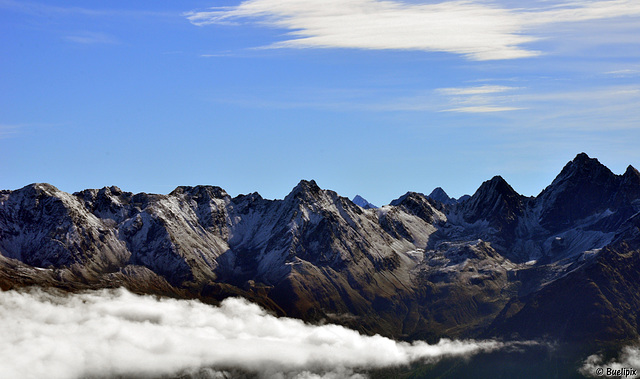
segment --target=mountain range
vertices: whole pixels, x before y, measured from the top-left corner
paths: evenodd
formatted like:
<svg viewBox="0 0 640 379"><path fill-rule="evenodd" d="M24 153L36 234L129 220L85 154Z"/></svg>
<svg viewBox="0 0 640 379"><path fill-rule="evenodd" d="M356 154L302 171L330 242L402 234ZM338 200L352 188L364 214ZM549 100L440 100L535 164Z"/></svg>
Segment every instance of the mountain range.
<svg viewBox="0 0 640 379"><path fill-rule="evenodd" d="M49 184L32 184L14 191L0 191L0 287L4 290L35 285L72 291L109 287L124 287L134 292L197 299L213 304L229 296L242 296L277 314L315 322L338 323L368 334L380 334L398 339L436 341L442 337L461 338L545 339L575 346L586 353L639 340L640 329L640 173L630 165L622 175L616 175L598 161L582 153L569 161L549 186L536 197L521 196L499 175L483 183L472 196L454 200L439 187L428 196L411 191L385 206L375 207L360 197L353 201L304 179L282 200L263 199L258 193L231 197L219 186L180 186L167 195L125 192L114 186L68 194Z"/></svg>

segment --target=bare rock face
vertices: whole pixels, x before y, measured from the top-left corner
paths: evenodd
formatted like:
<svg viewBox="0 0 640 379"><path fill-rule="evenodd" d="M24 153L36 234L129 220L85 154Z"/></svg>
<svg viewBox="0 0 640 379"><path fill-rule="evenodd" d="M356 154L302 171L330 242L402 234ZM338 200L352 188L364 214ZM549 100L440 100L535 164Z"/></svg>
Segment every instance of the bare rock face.
<svg viewBox="0 0 640 379"><path fill-rule="evenodd" d="M623 175L616 175L594 158L589 158L586 154L582 153L564 167L561 172L547 188L536 199L541 209L540 224L551 232L571 228L576 222L606 211L615 212L630 205L640 194L640 177L637 171L631 165Z"/></svg>
<svg viewBox="0 0 640 379"><path fill-rule="evenodd" d="M578 343L592 337L599 341L638 337L638 286L640 243L640 173L630 166L623 175L615 175L596 160L580 153L538 197L530 198L520 195L501 177L495 176L464 201L453 201L443 191L427 196L411 191L381 208L363 206L303 179L283 200L268 200L255 193L232 198L222 188L210 186L179 187L167 195L133 194L112 186L67 194L48 184L34 184L15 191L0 191L0 287L4 289L30 285L53 286L69 290L121 286L140 292L216 301L229 296L243 296L277 313L314 321L337 322L363 331L401 338L435 340L440 337L511 336L523 329L529 330L528 338L547 336Z"/></svg>

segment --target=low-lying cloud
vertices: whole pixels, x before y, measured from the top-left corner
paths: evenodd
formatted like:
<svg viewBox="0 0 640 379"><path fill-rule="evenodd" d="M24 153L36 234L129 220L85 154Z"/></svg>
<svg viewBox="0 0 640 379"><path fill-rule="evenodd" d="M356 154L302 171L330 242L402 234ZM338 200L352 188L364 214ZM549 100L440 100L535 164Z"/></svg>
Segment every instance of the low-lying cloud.
<svg viewBox="0 0 640 379"><path fill-rule="evenodd" d="M602 355L598 354L589 356L584 362L580 370L583 375L590 377L616 376L617 377L636 378L640 377L640 345L636 346L628 346L623 348L618 358L612 360L606 361ZM610 373L615 371L619 372L613 375ZM623 375L619 375L618 373L624 373Z"/></svg>
<svg viewBox="0 0 640 379"><path fill-rule="evenodd" d="M123 289L94 291L78 294L56 294L38 289L0 292L0 365L5 378L40 378L65 379L90 377L105 378L123 376L146 377L189 375L196 373L198 377L231 377L234 369L255 374L262 378L364 378L363 370L404 365L418 361L435 362L445 357L461 357L513 347L513 343L494 341L454 341L444 339L433 345L422 342L406 343L379 336L364 336L355 331L336 325L313 326L296 319L274 317L259 307L242 299L233 298L223 301L220 306L210 306L194 300L178 300L135 295Z"/></svg>

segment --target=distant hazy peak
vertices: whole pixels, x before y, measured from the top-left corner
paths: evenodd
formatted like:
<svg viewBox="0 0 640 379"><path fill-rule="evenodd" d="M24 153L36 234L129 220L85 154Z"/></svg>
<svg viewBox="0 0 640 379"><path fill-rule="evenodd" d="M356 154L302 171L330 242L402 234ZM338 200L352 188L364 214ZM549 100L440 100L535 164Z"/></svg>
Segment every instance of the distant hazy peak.
<svg viewBox="0 0 640 379"><path fill-rule="evenodd" d="M365 199L359 195L356 195L352 200L353 203L365 209L379 208L377 206L369 202Z"/></svg>
<svg viewBox="0 0 640 379"><path fill-rule="evenodd" d="M457 201L453 198L449 197L447 193L440 187L436 187L428 196L430 198L441 203L446 204L455 204Z"/></svg>

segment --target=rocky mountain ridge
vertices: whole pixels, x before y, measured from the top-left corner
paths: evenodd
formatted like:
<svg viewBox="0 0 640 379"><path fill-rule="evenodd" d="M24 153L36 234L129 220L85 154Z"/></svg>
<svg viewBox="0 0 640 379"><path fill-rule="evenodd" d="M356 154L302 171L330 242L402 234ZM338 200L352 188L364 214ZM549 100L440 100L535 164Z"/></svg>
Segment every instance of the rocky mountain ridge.
<svg viewBox="0 0 640 379"><path fill-rule="evenodd" d="M5 289L31 285L52 286L68 290L124 286L136 292L195 298L213 303L229 296L243 296L281 315L296 317L312 322L335 322L369 333L379 333L397 338L434 340L441 337L507 337L517 335L579 343L630 340L640 337L637 275L640 271L640 173L630 166L623 175L616 175L596 160L583 153L567 164L553 182L536 197L521 196L499 175L482 184L470 198L461 202L444 202L412 191L383 207L366 209L332 191L322 189L313 181L302 181L282 200L266 200L256 193L231 197L222 188L211 186L179 187L167 195L133 194L112 186L69 194L47 184L33 184L15 191L0 191L0 286Z"/></svg>

